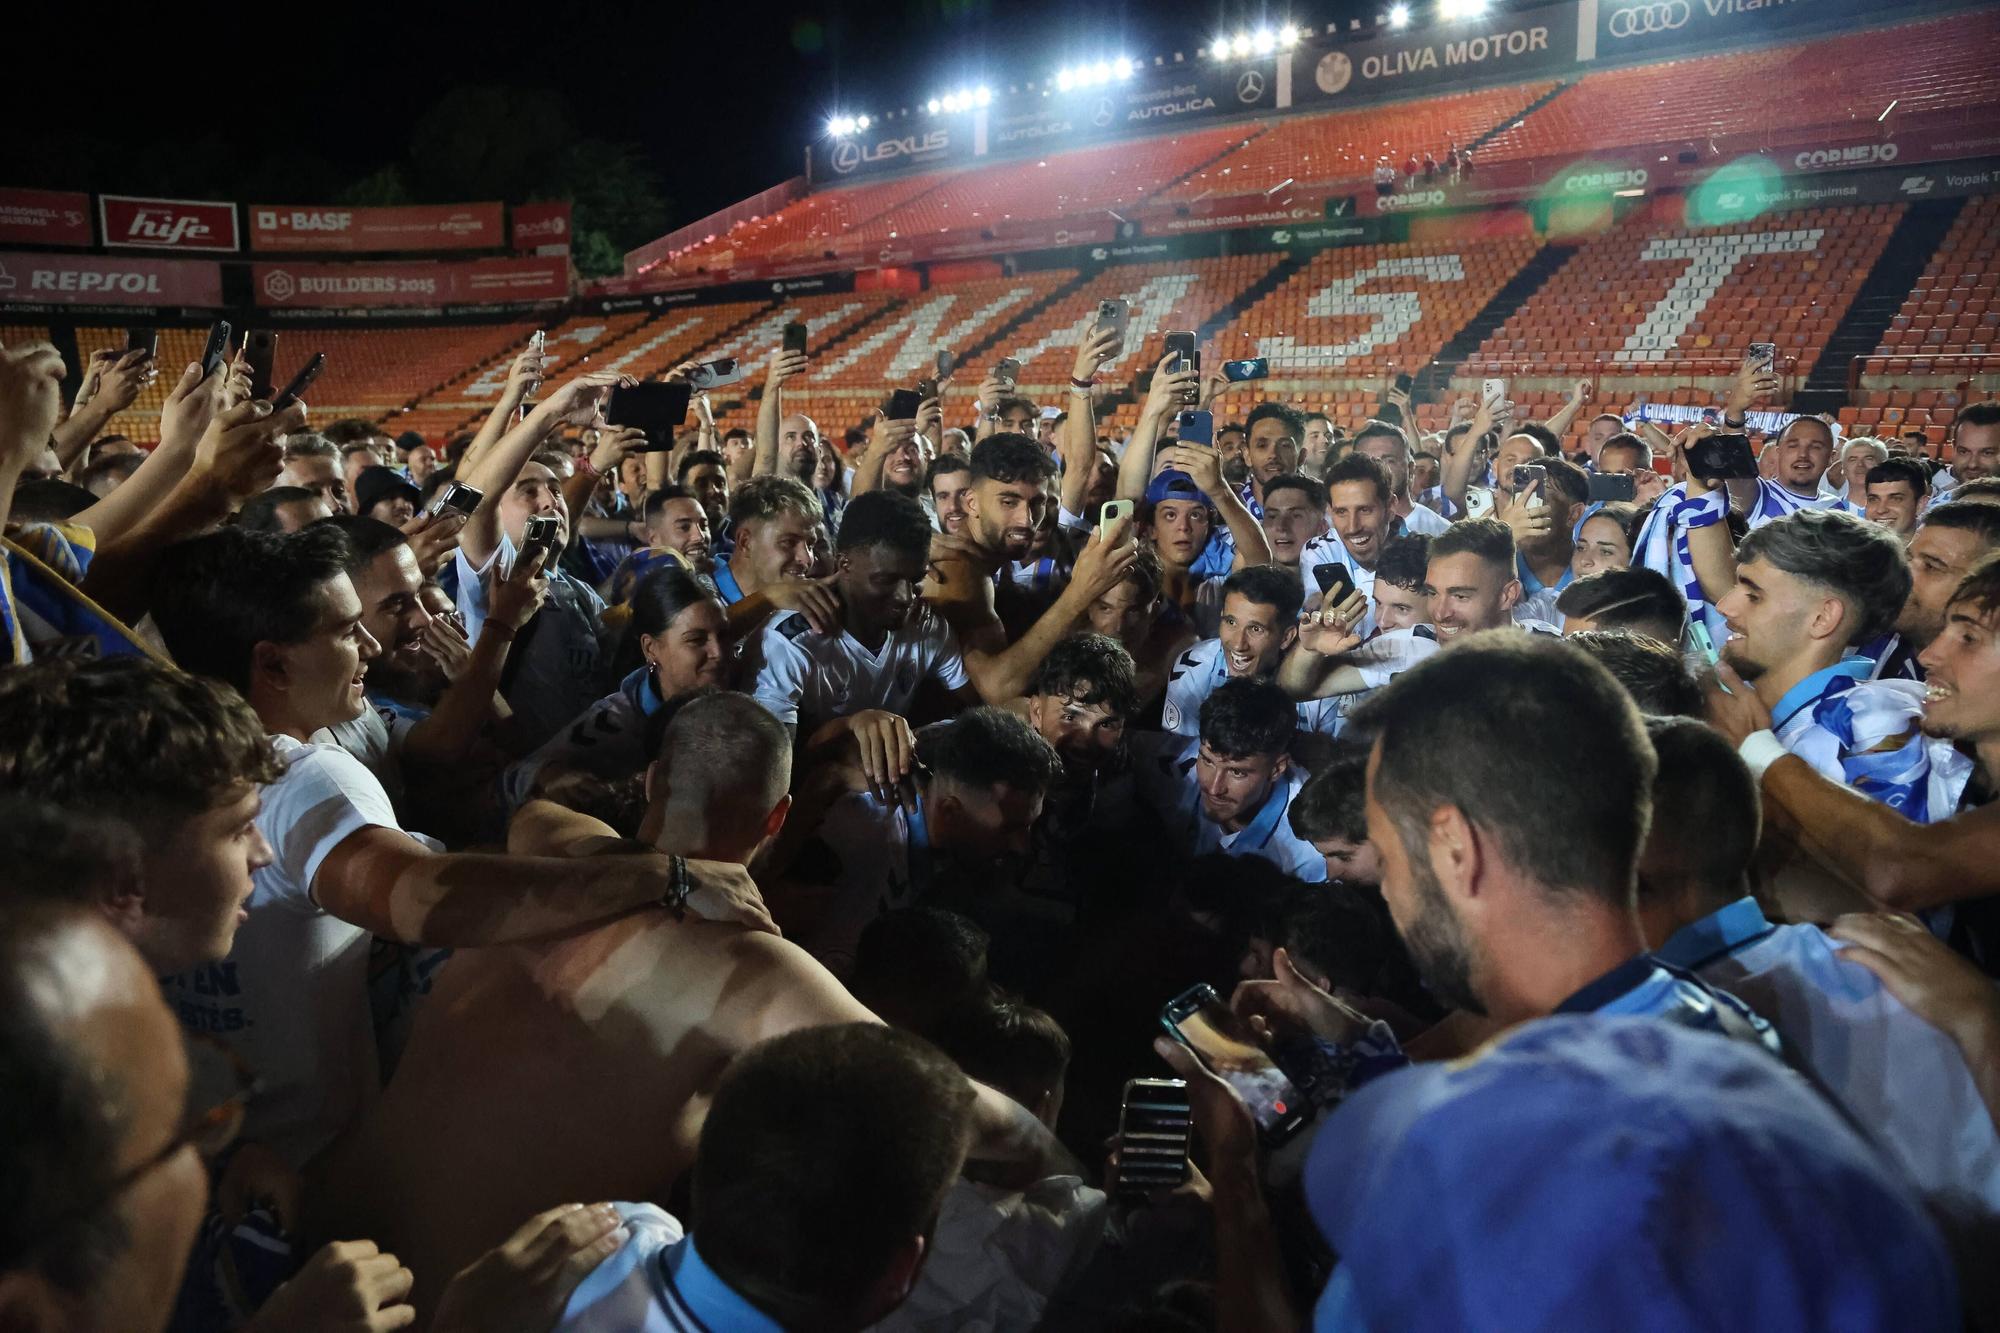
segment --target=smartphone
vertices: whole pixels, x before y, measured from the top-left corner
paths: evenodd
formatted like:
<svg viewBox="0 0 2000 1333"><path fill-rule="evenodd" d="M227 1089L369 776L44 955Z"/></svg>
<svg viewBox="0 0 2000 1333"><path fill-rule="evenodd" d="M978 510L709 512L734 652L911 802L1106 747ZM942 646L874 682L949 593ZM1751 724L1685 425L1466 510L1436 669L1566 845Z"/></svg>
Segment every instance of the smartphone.
<svg viewBox="0 0 2000 1333"><path fill-rule="evenodd" d="M273 389L273 367L278 339L277 332L270 330L253 329L246 332L243 345L243 354L250 368L251 397L270 402Z"/></svg>
<svg viewBox="0 0 2000 1333"><path fill-rule="evenodd" d="M1008 357L1002 359L996 366L994 373L995 378L1006 382L1011 385L1017 383L1022 368L1020 362L1016 358Z"/></svg>
<svg viewBox="0 0 2000 1333"><path fill-rule="evenodd" d="M1213 414L1207 411L1185 410L1178 415L1177 439L1182 443L1189 443L1212 447L1214 442Z"/></svg>
<svg viewBox="0 0 2000 1333"><path fill-rule="evenodd" d="M808 330L805 324L797 322L790 322L783 327L782 338L782 350L787 353L805 353L808 349Z"/></svg>
<svg viewBox="0 0 2000 1333"><path fill-rule="evenodd" d="M671 449L675 431L685 423L693 389L687 382L653 382L613 387L605 411L606 420L609 424L639 428L646 434L647 445L633 452L659 452Z"/></svg>
<svg viewBox="0 0 2000 1333"><path fill-rule="evenodd" d="M1593 502L1628 502L1636 499L1636 482L1632 476L1625 474L1591 474L1588 499Z"/></svg>
<svg viewBox="0 0 2000 1333"><path fill-rule="evenodd" d="M1482 384L1482 402L1495 411L1507 400L1507 381L1503 379L1483 379Z"/></svg>
<svg viewBox="0 0 2000 1333"><path fill-rule="evenodd" d="M1106 538L1109 528L1118 521L1131 516L1135 508L1134 501L1127 499L1106 502L1100 509L1099 535L1101 539Z"/></svg>
<svg viewBox="0 0 2000 1333"><path fill-rule="evenodd" d="M955 355L951 351L942 349L936 352L934 362L937 379L942 380L950 377L955 367Z"/></svg>
<svg viewBox="0 0 2000 1333"><path fill-rule="evenodd" d="M552 516L537 516L528 518L518 559L525 559L538 549L544 552L543 569L553 565L557 556L562 526L561 520Z"/></svg>
<svg viewBox="0 0 2000 1333"><path fill-rule="evenodd" d="M1189 369L1199 372L1198 351L1196 347L1196 334L1192 331L1168 331L1165 336L1165 351L1176 358L1169 366L1169 372L1174 373ZM1182 396L1185 402L1199 402L1199 387Z"/></svg>
<svg viewBox="0 0 2000 1333"><path fill-rule="evenodd" d="M143 351L148 359L157 359L159 336L157 328L129 328L127 332L126 352Z"/></svg>
<svg viewBox="0 0 2000 1333"><path fill-rule="evenodd" d="M899 389L892 392L883 409L885 419L894 421L914 419L922 399L917 390Z"/></svg>
<svg viewBox="0 0 2000 1333"><path fill-rule="evenodd" d="M1748 345L1747 360L1754 364L1759 364L1767 370L1774 370L1777 356L1777 347L1775 343L1763 342L1753 342Z"/></svg>
<svg viewBox="0 0 2000 1333"><path fill-rule="evenodd" d="M1757 464L1747 436L1739 433L1712 435L1697 441L1686 449L1688 468L1696 476L1706 480L1750 479L1758 476Z"/></svg>
<svg viewBox="0 0 2000 1333"><path fill-rule="evenodd" d="M205 379L223 365L227 359L232 326L226 321L217 321L211 328L201 358L201 375Z"/></svg>
<svg viewBox="0 0 2000 1333"><path fill-rule="evenodd" d="M529 350L539 355L545 354L547 337L545 329L537 329L530 335Z"/></svg>
<svg viewBox="0 0 2000 1333"><path fill-rule="evenodd" d="M1406 395L1410 393L1413 387L1413 377L1405 372L1398 372L1395 376L1393 381L1396 392Z"/></svg>
<svg viewBox="0 0 2000 1333"><path fill-rule="evenodd" d="M921 402L938 396L938 383L936 378L928 376L916 382L914 390Z"/></svg>
<svg viewBox="0 0 2000 1333"><path fill-rule="evenodd" d="M470 518L483 500L485 494L477 488L455 480L449 482L436 492L424 511L427 515L435 517L450 508Z"/></svg>
<svg viewBox="0 0 2000 1333"><path fill-rule="evenodd" d="M1525 493L1530 486L1538 486L1529 508L1538 508L1546 503L1547 484L1547 469L1545 465L1528 464L1516 466L1513 471L1514 492L1517 496Z"/></svg>
<svg viewBox="0 0 2000 1333"><path fill-rule="evenodd" d="M1719 657L1711 635L1706 625L1700 617L1691 617L1688 626L1689 637L1697 648L1711 665L1715 664Z"/></svg>
<svg viewBox="0 0 2000 1333"><path fill-rule="evenodd" d="M1115 331L1120 345L1124 343L1129 324L1130 314L1129 302L1123 298L1107 298L1100 301L1095 324L1097 328Z"/></svg>
<svg viewBox="0 0 2000 1333"><path fill-rule="evenodd" d="M709 389L737 382L744 378L745 372L736 358L725 357L702 363L690 373L688 382L693 389Z"/></svg>
<svg viewBox="0 0 2000 1333"><path fill-rule="evenodd" d="M271 400L274 411L281 411L300 399L324 369L325 353L315 352L305 365L279 394Z"/></svg>
<svg viewBox="0 0 2000 1333"><path fill-rule="evenodd" d="M1121 1196L1136 1198L1177 1187L1187 1179L1192 1119L1184 1080L1135 1078L1125 1084L1119 1119L1117 1171L1113 1191Z"/></svg>
<svg viewBox="0 0 2000 1333"><path fill-rule="evenodd" d="M1286 1140L1307 1122L1305 1096L1260 1047L1247 1026L1224 1004L1214 989L1205 984L1194 987L1168 1003L1160 1015L1162 1024L1172 1036L1193 1051L1206 1067L1226 1082L1243 1098L1267 1143L1275 1145Z"/></svg>
<svg viewBox="0 0 2000 1333"><path fill-rule="evenodd" d="M1323 596L1321 606L1329 608L1339 605L1353 594L1355 586L1351 570L1344 562L1330 561L1314 565L1311 572Z"/></svg>
<svg viewBox="0 0 2000 1333"><path fill-rule="evenodd" d="M1225 378L1233 382L1240 382L1259 379L1268 377L1268 360L1264 358L1233 360L1224 362L1222 368Z"/></svg>

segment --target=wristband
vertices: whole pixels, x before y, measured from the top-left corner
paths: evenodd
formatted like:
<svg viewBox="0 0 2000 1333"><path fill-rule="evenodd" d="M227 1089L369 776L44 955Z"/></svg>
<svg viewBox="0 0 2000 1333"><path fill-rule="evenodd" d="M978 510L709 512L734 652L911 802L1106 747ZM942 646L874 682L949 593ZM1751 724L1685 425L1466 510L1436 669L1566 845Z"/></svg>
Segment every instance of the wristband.
<svg viewBox="0 0 2000 1333"><path fill-rule="evenodd" d="M1733 420L1725 413L1722 419L1724 424L1728 426L1740 429L1747 425L1747 415L1740 419Z"/></svg>
<svg viewBox="0 0 2000 1333"><path fill-rule="evenodd" d="M601 478L603 474L599 468L594 464L589 453L585 453L577 456L577 468L586 475L595 478Z"/></svg>
<svg viewBox="0 0 2000 1333"><path fill-rule="evenodd" d="M1081 391L1088 391L1094 386L1095 378L1082 379L1072 376L1069 382L1072 387Z"/></svg>
<svg viewBox="0 0 2000 1333"><path fill-rule="evenodd" d="M1769 728L1751 733L1739 746L1739 754L1751 772L1753 779L1761 785L1765 772L1774 762L1790 753L1781 740Z"/></svg>
<svg viewBox="0 0 2000 1333"><path fill-rule="evenodd" d="M670 856L669 882L667 890L658 901L659 906L673 913L677 920L685 920L685 906L693 888L686 858L678 854Z"/></svg>
<svg viewBox="0 0 2000 1333"><path fill-rule="evenodd" d="M497 621L489 621L482 626L481 632L482 638L488 635L496 635L504 642L510 643L514 642L517 636L517 629L510 624Z"/></svg>

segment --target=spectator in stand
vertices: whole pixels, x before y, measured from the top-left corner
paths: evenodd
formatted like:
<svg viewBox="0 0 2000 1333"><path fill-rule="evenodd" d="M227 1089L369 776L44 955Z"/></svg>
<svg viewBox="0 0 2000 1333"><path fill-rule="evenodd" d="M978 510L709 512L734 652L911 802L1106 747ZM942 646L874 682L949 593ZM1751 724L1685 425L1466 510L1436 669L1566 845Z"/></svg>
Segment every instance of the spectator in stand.
<svg viewBox="0 0 2000 1333"><path fill-rule="evenodd" d="M99 500L107 497L134 474L145 461L145 454L110 454L92 460L84 469L80 478L80 484Z"/></svg>
<svg viewBox="0 0 2000 1333"><path fill-rule="evenodd" d="M1928 469L1912 459L1891 457L1869 468L1865 480L1865 503L1861 511L1869 521L1885 527L1907 545L1915 533L1919 518L1930 498L1930 475Z"/></svg>
<svg viewBox="0 0 2000 1333"><path fill-rule="evenodd" d="M1888 451L1880 441L1866 437L1854 437L1841 446L1838 456L1821 480L1821 493L1837 496L1839 507L1860 515L1865 507L1866 476L1869 470L1887 459Z"/></svg>
<svg viewBox="0 0 2000 1333"><path fill-rule="evenodd" d="M1640 511L1632 505L1619 502L1596 502L1584 506L1576 522L1571 564L1572 579L1579 579L1606 570L1623 570L1630 566L1632 556L1631 535L1639 523Z"/></svg>
<svg viewBox="0 0 2000 1333"><path fill-rule="evenodd" d="M287 435L284 442L284 467L273 485L303 488L319 496L334 514L352 512L345 479L341 467L342 452L322 435L295 431Z"/></svg>
<svg viewBox="0 0 2000 1333"><path fill-rule="evenodd" d="M1419 169L1419 163L1415 153L1410 153L1405 160L1403 170L1406 189L1412 189L1416 186Z"/></svg>
<svg viewBox="0 0 2000 1333"><path fill-rule="evenodd" d="M712 554L718 558L726 558L731 536L729 521L730 485L727 461L723 454L710 450L696 449L683 456L676 469L675 482L699 503L706 518L714 549Z"/></svg>
<svg viewBox="0 0 2000 1333"><path fill-rule="evenodd" d="M371 468L385 466L381 456L373 445L366 441L356 441L343 444L336 443L339 452L342 481L346 489L350 512L362 513L356 484L363 472Z"/></svg>
<svg viewBox="0 0 2000 1333"><path fill-rule="evenodd" d="M1379 157L1373 172L1376 193L1380 196L1388 196L1394 192L1396 184L1396 170L1385 153Z"/></svg>
<svg viewBox="0 0 2000 1333"><path fill-rule="evenodd" d="M1598 471L1613 470L1604 468L1601 458L1601 449L1616 437L1628 434L1623 419L1616 413L1605 412L1593 417L1587 429L1583 443L1588 466ZM1650 467L1650 449L1644 462L1638 465ZM1644 444L1637 436L1630 436L1631 441Z"/></svg>
<svg viewBox="0 0 2000 1333"><path fill-rule="evenodd" d="M1427 149L1422 156L1422 177L1423 183L1427 188L1435 183L1438 172L1438 164L1432 152Z"/></svg>
<svg viewBox="0 0 2000 1333"><path fill-rule="evenodd" d="M1435 511L1432 501L1436 498L1440 475L1440 459L1437 454L1426 449L1417 451L1412 454L1411 470L1408 488L1413 505L1421 503Z"/></svg>
<svg viewBox="0 0 2000 1333"><path fill-rule="evenodd" d="M1933 484L1941 492L1974 479L2000 477L2000 402L1989 400L1968 404L1959 410L1953 422L1950 445L1952 462L1949 473L1941 474ZM1943 484L1947 476L1950 480L1949 486Z"/></svg>
<svg viewBox="0 0 2000 1333"><path fill-rule="evenodd" d="M1455 185L1459 183L1461 167L1461 153L1454 142L1449 142L1444 164L1451 184Z"/></svg>
<svg viewBox="0 0 2000 1333"><path fill-rule="evenodd" d="M1303 432L1300 450L1299 469L1312 476L1320 475L1325 465L1334 434L1333 422L1324 411L1311 411L1303 415Z"/></svg>

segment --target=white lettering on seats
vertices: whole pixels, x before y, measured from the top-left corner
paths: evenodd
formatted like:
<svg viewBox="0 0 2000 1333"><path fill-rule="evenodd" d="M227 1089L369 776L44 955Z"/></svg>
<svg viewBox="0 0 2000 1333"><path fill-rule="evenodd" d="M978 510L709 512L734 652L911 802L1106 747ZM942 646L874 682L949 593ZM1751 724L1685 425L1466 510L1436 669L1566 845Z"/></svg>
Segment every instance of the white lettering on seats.
<svg viewBox="0 0 2000 1333"><path fill-rule="evenodd" d="M1747 234L1713 234L1690 237L1658 237L1650 240L1638 257L1640 263L1681 262L1687 266L1660 301L1653 306L1611 360L1625 363L1659 361L1677 348L1679 337L1687 332L1726 281L1747 260L1757 255L1816 251L1825 231L1821 228Z"/></svg>
<svg viewBox="0 0 2000 1333"><path fill-rule="evenodd" d="M1169 328L1168 320L1197 283L1197 274L1175 273L1150 277L1136 287L1116 293L1129 302L1130 314L1123 356L1105 368L1124 365L1145 349L1154 332ZM1096 296L1103 293L1096 293L1085 312L1065 329L1056 329L1011 353L1025 367L1051 347L1069 351L1080 345L1097 318ZM1153 343L1154 361L1159 357L1158 345ZM1194 327L1192 320L1184 327Z"/></svg>
<svg viewBox="0 0 2000 1333"><path fill-rule="evenodd" d="M1330 282L1309 300L1306 313L1313 318L1373 316L1371 326L1338 344L1302 344L1293 334L1260 338L1258 353L1272 362L1273 367L1302 368L1364 356L1397 342L1423 318L1422 284L1466 281L1463 259L1457 254L1392 258ZM1414 279L1420 285L1414 289L1362 293L1363 285L1389 279Z"/></svg>
<svg viewBox="0 0 2000 1333"><path fill-rule="evenodd" d="M947 328L943 327L945 318L960 298L955 294L942 294L907 311L892 322L840 352L833 360L815 368L815 374L830 375L845 370L900 336L903 341L885 368L885 380L900 381L933 364L936 349L957 347L1004 312L1022 303L1034 295L1033 287L1012 288L973 311Z"/></svg>

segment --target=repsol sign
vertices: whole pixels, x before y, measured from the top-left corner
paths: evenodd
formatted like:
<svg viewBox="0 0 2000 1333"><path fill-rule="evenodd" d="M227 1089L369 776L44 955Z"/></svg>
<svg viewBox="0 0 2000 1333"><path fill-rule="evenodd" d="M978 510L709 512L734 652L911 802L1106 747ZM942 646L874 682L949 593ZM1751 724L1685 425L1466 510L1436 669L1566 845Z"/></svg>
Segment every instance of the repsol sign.
<svg viewBox="0 0 2000 1333"><path fill-rule="evenodd" d="M848 174L864 166L881 166L903 158L915 158L941 155L950 149L949 131L942 127L927 132L882 140L872 144L863 144L849 139L836 144L830 155L830 164L836 173Z"/></svg>
<svg viewBox="0 0 2000 1333"><path fill-rule="evenodd" d="M1801 169L1862 166L1894 162L1898 155L1898 145L1892 142L1848 146L1844 148L1801 151L1794 157L1795 166Z"/></svg>

